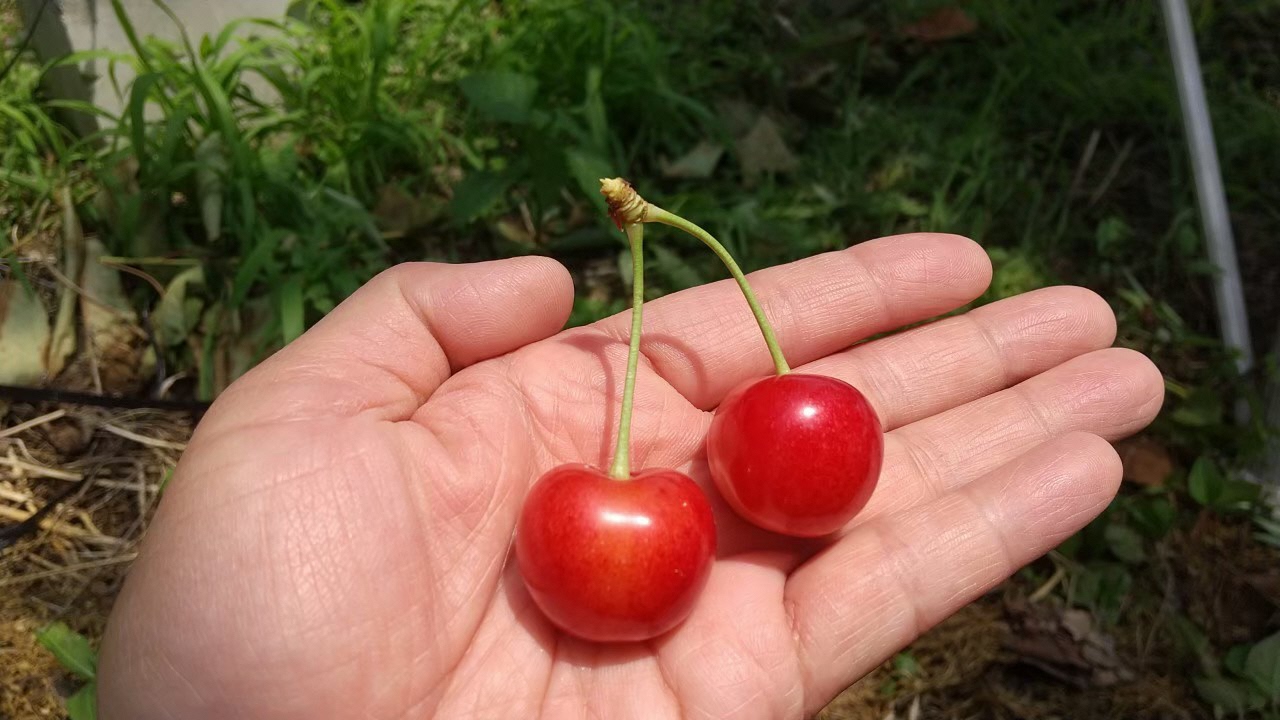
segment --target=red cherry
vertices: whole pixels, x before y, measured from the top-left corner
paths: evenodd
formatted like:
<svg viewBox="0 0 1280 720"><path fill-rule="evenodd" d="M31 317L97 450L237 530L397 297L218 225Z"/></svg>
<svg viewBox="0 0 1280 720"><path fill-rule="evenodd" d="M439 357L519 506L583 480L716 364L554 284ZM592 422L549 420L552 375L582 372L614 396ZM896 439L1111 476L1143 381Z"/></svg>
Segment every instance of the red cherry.
<svg viewBox="0 0 1280 720"><path fill-rule="evenodd" d="M742 384L728 395L716 411L708 434L707 449L711 474L722 495L740 516L765 529L793 536L814 537L833 533L850 520L867 503L877 482L883 458L883 436L879 420L866 398L854 387L837 379L823 376L790 373Z"/></svg>
<svg viewBox="0 0 1280 720"><path fill-rule="evenodd" d="M515 543L518 565L534 601L551 621L566 632L592 641L615 642L647 640L671 630L687 617L709 576L716 546L716 532L709 500L690 478L672 469L649 469L634 474L630 480L618 480L597 469L581 465L561 465L542 475L525 500Z"/></svg>

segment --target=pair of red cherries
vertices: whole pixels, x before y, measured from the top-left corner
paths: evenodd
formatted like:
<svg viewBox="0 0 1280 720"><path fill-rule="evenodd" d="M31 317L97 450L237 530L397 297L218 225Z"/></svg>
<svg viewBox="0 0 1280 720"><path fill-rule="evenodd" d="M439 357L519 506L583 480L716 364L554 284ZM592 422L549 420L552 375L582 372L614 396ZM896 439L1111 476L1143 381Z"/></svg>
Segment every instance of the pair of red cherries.
<svg viewBox="0 0 1280 720"><path fill-rule="evenodd" d="M709 578L716 551L716 528L709 499L693 480L675 469L648 469L630 473L627 448L643 292L637 288L633 312L632 345L624 397L618 456L611 472L579 464L555 466L535 483L525 500L514 544L520 571L536 604L552 623L574 636L597 642L643 641L662 635L679 625L692 611ZM697 226L642 200L624 180L604 180L601 185L614 219L632 241L636 285L641 285L640 225L658 221L696 234L725 261L751 305L779 371L776 376L747 381L730 392L716 409L705 444L710 474L720 494L740 517L766 530L794 537L822 537L838 531L866 504L877 482L883 455L883 433L877 416L865 397L853 386L831 377L788 372L771 330L741 273L722 246Z"/></svg>

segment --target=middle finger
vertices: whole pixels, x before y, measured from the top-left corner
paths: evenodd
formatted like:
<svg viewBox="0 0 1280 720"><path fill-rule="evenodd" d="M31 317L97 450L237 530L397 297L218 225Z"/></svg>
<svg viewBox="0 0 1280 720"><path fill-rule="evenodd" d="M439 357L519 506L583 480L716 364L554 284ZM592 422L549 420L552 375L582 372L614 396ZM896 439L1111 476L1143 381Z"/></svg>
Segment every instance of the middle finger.
<svg viewBox="0 0 1280 720"><path fill-rule="evenodd" d="M906 509L941 496L964 485L1048 440L1073 432L1085 432L1114 441L1148 425L1162 406L1164 389L1162 373L1143 355L1128 349L1110 348L1082 355L1012 387L895 430L886 434L883 470L870 502L845 530L884 514Z"/></svg>
<svg viewBox="0 0 1280 720"><path fill-rule="evenodd" d="M1115 339L1115 316L1106 301L1088 289L1076 287L1050 287L1005 299L960 315L859 346L799 367L796 372L833 376L858 387L874 407L886 432L996 392L1084 353L1108 347Z"/></svg>

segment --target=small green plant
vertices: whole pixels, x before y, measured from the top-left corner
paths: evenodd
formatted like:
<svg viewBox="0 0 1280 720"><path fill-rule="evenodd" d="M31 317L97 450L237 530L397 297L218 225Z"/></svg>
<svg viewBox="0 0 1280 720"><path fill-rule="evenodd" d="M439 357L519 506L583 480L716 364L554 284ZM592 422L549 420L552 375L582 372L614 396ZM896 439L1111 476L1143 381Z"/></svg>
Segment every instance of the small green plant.
<svg viewBox="0 0 1280 720"><path fill-rule="evenodd" d="M44 627L36 633L37 641L52 654L56 657L63 667L79 679L86 681L66 702L66 709L70 720L93 720L97 717L96 690L97 653L86 637L72 630L65 623L55 622Z"/></svg>
<svg viewBox="0 0 1280 720"><path fill-rule="evenodd" d="M1189 494L1196 502L1209 509L1222 513L1250 511L1259 498L1261 487L1255 483L1231 477L1224 473L1215 461L1207 456L1202 456L1195 461L1188 474L1187 485Z"/></svg>
<svg viewBox="0 0 1280 720"><path fill-rule="evenodd" d="M1206 669L1211 672L1194 680L1195 688L1203 700L1214 708L1216 717L1260 717L1266 720L1280 720L1280 632L1252 644L1236 646L1227 651L1219 662L1210 655ZM1207 648L1207 642L1200 636L1199 648ZM1195 637L1195 628L1190 635Z"/></svg>
<svg viewBox="0 0 1280 720"><path fill-rule="evenodd" d="M892 659L892 673L885 678L878 690L880 695L884 697L892 697L897 695L904 684L921 676L923 671L918 661L913 653L908 650L896 654Z"/></svg>
<svg viewBox="0 0 1280 720"><path fill-rule="evenodd" d="M73 108L84 109L74 102L45 100L41 95L40 84L42 70L29 55L10 58L6 54L0 64L8 67L7 72L0 79L0 270L11 269L16 273L22 273L20 263L9 262L36 241L35 237L58 213L51 209L57 192L70 186L76 199L85 197L86 171L93 167L96 154L91 142L79 139L59 120L58 111ZM0 26L0 37L16 33L16 29Z"/></svg>

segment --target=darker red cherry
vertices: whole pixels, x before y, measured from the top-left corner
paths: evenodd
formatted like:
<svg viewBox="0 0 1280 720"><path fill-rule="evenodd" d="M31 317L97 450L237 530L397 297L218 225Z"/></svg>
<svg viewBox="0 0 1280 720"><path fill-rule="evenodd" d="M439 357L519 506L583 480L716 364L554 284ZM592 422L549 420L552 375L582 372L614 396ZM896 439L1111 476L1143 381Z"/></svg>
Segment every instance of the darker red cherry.
<svg viewBox="0 0 1280 720"><path fill-rule="evenodd" d="M864 396L853 386L831 377L790 373L747 383L733 390L717 409L708 436L707 447L710 472L721 493L740 516L767 530L794 536L813 537L833 533L850 520L868 501L877 482L883 457L883 435L878 418Z"/></svg>
<svg viewBox="0 0 1280 720"><path fill-rule="evenodd" d="M688 616L709 576L716 544L715 527L709 500L691 479L672 469L639 471L629 480L616 480L602 471L582 465L563 465L549 471L534 485L524 503L515 544L519 568L537 605L555 625L574 635L593 641L612 642L648 640L672 629Z"/></svg>

